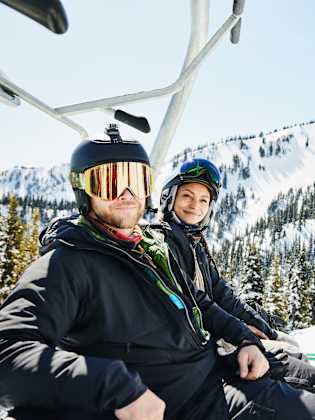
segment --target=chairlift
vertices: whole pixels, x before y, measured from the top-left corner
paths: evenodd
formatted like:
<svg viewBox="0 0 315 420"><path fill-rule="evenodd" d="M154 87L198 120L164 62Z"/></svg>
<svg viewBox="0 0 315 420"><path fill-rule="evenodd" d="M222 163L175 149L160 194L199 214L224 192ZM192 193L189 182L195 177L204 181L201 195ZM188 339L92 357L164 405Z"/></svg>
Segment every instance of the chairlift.
<svg viewBox="0 0 315 420"><path fill-rule="evenodd" d="M191 0L190 6L191 12L191 29L190 40L180 75L174 82L167 86L150 90L99 99L53 108L43 102L11 81L4 74L0 72L0 101L9 105L18 106L22 100L37 108L76 131L83 139L89 137L87 129L73 121L69 116L94 111L101 111L107 113L113 118L146 133L150 132L150 127L146 118L132 115L117 107L133 103L166 96L171 96L170 101L153 147L150 158L154 170L157 175L165 159L174 134L179 123L186 103L191 92L194 80L201 65L222 39L226 33L230 33L230 39L233 44L237 44L240 38L241 18L244 8L245 0L233 0L232 12L213 36L208 39L209 7L209 0ZM60 34L67 30L67 18L62 5L58 0L43 1L39 0L0 0L3 3L22 13L54 32Z"/></svg>

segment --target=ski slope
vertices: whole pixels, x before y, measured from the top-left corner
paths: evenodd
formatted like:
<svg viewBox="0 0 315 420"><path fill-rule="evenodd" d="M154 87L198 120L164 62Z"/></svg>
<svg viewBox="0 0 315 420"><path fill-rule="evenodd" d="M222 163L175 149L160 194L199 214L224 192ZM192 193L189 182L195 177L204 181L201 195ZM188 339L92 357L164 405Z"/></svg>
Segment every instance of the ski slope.
<svg viewBox="0 0 315 420"><path fill-rule="evenodd" d="M313 326L308 328L294 331L291 334L298 342L300 346L302 351L306 354L309 355L310 363L315 366L315 326Z"/></svg>

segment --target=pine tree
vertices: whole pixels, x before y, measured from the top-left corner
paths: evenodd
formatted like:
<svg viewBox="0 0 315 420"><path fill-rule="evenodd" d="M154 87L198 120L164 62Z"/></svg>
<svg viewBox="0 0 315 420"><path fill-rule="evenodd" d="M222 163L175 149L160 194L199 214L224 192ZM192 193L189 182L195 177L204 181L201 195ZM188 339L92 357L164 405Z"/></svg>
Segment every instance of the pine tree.
<svg viewBox="0 0 315 420"><path fill-rule="evenodd" d="M261 158L264 158L266 153L264 148L261 146L259 148L259 153Z"/></svg>
<svg viewBox="0 0 315 420"><path fill-rule="evenodd" d="M254 302L262 306L264 291L264 281L262 277L261 270L261 258L259 253L255 244L254 243L249 245L248 252L245 258L245 261L242 272L241 289L241 294L243 299L249 303Z"/></svg>
<svg viewBox="0 0 315 420"><path fill-rule="evenodd" d="M295 312L298 310L299 306L299 291L301 284L299 283L301 283L299 275L298 267L294 258L293 258L291 264L290 262L289 271L289 283L290 287L289 300L289 322L291 327L294 328L296 327L295 322Z"/></svg>
<svg viewBox="0 0 315 420"><path fill-rule="evenodd" d="M235 252L233 256L233 261L231 261L231 265L234 267L235 277L238 278L241 272L243 264L243 254L244 244L242 239L238 239L236 242L235 248Z"/></svg>
<svg viewBox="0 0 315 420"><path fill-rule="evenodd" d="M21 259L20 257L19 263L16 267L16 271L18 278L24 272L28 265L38 257L38 244L40 224L40 212L38 208L37 208L32 211L32 215L31 222L25 235L23 243L21 244L20 251Z"/></svg>
<svg viewBox="0 0 315 420"><path fill-rule="evenodd" d="M290 283L291 287L290 294L290 320L293 328L304 328L310 326L312 321L312 277L306 261L306 255L305 248L303 248L297 260L291 270L290 277Z"/></svg>
<svg viewBox="0 0 315 420"><path fill-rule="evenodd" d="M236 243L235 238L233 238L231 243L229 240L228 243L227 252L222 251L226 256L226 263L227 279L232 285L233 283L233 287L237 285L234 284L235 280L236 271L235 258L235 251Z"/></svg>
<svg viewBox="0 0 315 420"><path fill-rule="evenodd" d="M0 218L0 281L1 281L4 263L5 250L6 240L5 224L5 220L1 215ZM0 289L1 287L1 282L0 284Z"/></svg>
<svg viewBox="0 0 315 420"><path fill-rule="evenodd" d="M15 196L11 196L9 199L8 210L8 215L6 219L6 236L5 240L3 260L1 280L0 299L2 301L6 297L10 290L14 287L19 275L19 271L18 268L20 264L21 256L20 252L24 237L25 232L25 228L17 212L17 200Z"/></svg>
<svg viewBox="0 0 315 420"><path fill-rule="evenodd" d="M263 306L266 311L281 318L286 322L288 321L288 307L283 275L281 272L280 261L279 256L274 255L271 262L271 266L267 277L266 286L266 293L265 293Z"/></svg>
<svg viewBox="0 0 315 420"><path fill-rule="evenodd" d="M222 188L225 189L227 189L227 171L225 170L223 174L222 184Z"/></svg>
<svg viewBox="0 0 315 420"><path fill-rule="evenodd" d="M310 275L310 282L311 298L312 316L311 324L314 325L315 323L315 263L313 260L312 270L311 268Z"/></svg>

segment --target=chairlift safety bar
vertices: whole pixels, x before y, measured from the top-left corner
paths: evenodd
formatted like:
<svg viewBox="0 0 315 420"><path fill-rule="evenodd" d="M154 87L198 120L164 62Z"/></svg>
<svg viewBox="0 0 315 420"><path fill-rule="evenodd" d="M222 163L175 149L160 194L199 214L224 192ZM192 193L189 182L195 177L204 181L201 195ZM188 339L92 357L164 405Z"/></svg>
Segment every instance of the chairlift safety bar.
<svg viewBox="0 0 315 420"><path fill-rule="evenodd" d="M59 115L72 115L97 110L105 110L118 105L134 103L150 99L173 94L179 92L193 75L209 53L210 53L227 32L231 31L241 17L232 14L207 43L175 82L163 88L112 97L65 106L57 108L54 111Z"/></svg>

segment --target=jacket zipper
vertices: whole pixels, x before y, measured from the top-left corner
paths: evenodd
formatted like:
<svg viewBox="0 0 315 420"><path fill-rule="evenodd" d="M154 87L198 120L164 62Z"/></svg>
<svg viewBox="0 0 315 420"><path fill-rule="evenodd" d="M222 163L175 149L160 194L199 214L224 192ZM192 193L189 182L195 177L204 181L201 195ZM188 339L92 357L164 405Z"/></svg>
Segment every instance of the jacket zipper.
<svg viewBox="0 0 315 420"><path fill-rule="evenodd" d="M197 332L193 325L192 327L193 329L198 336L201 340L203 345L204 345L209 341L210 335L209 333L208 337L204 336L201 330L201 327L197 327L200 329ZM189 288L189 287L186 282L185 278L183 278L183 281L188 292L190 296L195 307L198 307L197 303ZM168 267L174 279L175 277L175 276L170 263L169 258L169 251L167 257L168 263ZM175 259L171 251L169 250L171 255L172 255L175 262L176 262L176 257ZM190 321L192 324L191 320Z"/></svg>
<svg viewBox="0 0 315 420"><path fill-rule="evenodd" d="M155 270L150 266L139 260L135 258L127 252L120 248L118 248L111 244L107 243L106 244L107 246L116 250L123 254L127 255L130 259L134 261L138 264L142 265L148 269L153 272L153 273L158 279L161 283L163 287L167 290L173 295L175 295L177 299L181 302L184 308L186 318L188 322L191 329L195 334L191 334L197 344L203 348L206 343L202 340L201 339L192 322L186 305L180 296L179 296L171 289L167 286L166 286L164 281L163 280ZM147 257L152 258L149 256L145 253L141 254ZM152 282L147 282L151 285L152 285ZM174 305L171 305L172 308L174 308ZM163 301L165 302L164 298Z"/></svg>

